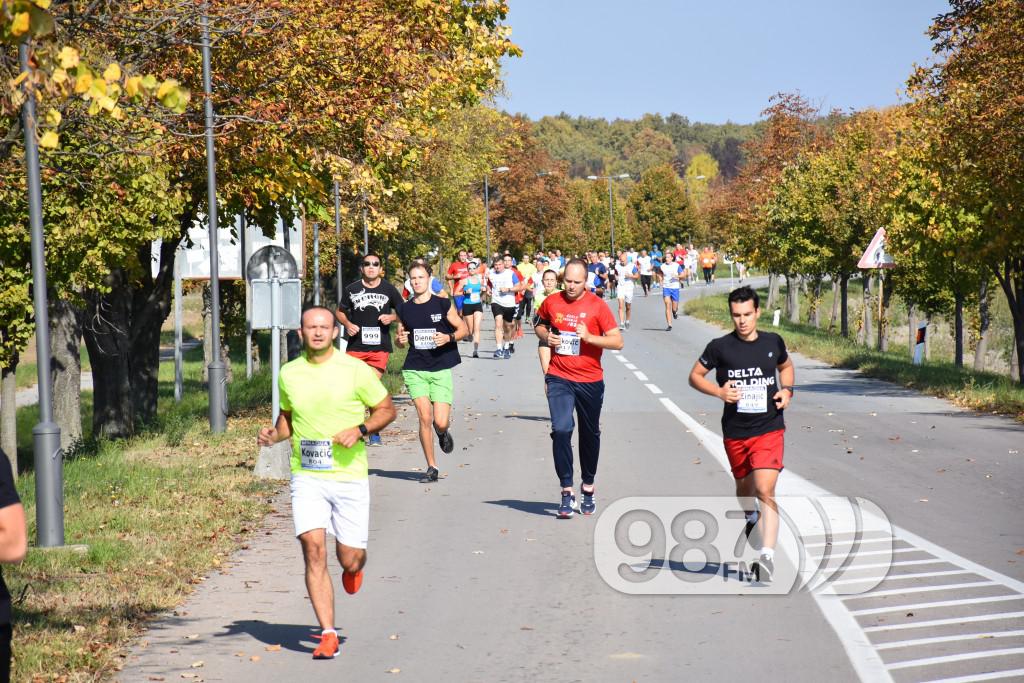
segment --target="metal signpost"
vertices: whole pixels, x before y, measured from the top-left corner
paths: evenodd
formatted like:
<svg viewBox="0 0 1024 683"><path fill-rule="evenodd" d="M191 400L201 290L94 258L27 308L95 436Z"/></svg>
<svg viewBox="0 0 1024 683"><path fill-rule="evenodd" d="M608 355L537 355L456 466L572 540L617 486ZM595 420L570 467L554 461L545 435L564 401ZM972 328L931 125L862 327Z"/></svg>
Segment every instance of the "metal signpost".
<svg viewBox="0 0 1024 683"><path fill-rule="evenodd" d="M254 330L271 329L272 405L273 421L275 425L280 411L278 380L281 362L280 342L282 330L295 330L301 327L301 280L297 279L298 268L292 255L278 246L267 246L254 253L246 266L246 276L252 289L252 326Z"/></svg>
<svg viewBox="0 0 1024 683"><path fill-rule="evenodd" d="M883 227L878 229L858 263L858 269L879 269L878 333L879 347L880 348L884 333L883 309L884 295L884 270L896 267L893 259L885 250L886 229Z"/></svg>

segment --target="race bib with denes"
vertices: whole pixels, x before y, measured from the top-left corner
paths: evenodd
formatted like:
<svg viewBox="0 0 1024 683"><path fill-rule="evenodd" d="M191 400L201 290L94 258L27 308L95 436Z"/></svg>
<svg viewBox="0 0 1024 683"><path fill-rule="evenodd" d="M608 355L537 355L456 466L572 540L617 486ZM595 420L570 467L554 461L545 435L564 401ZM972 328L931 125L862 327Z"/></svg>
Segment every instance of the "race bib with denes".
<svg viewBox="0 0 1024 683"><path fill-rule="evenodd" d="M568 356L580 356L580 338L576 333L568 332L559 332L560 343L556 350L556 354Z"/></svg>
<svg viewBox="0 0 1024 683"><path fill-rule="evenodd" d="M332 442L329 440L317 440L301 439L300 444L301 468L308 470L332 470L334 465L332 449Z"/></svg>
<svg viewBox="0 0 1024 683"><path fill-rule="evenodd" d="M435 328L418 328L413 331L413 338L414 348L421 350L428 350L437 348L434 337L436 330Z"/></svg>
<svg viewBox="0 0 1024 683"><path fill-rule="evenodd" d="M767 387L763 385L757 386L742 386L737 388L740 390L740 398L736 408L739 413L767 413Z"/></svg>
<svg viewBox="0 0 1024 683"><path fill-rule="evenodd" d="M381 327L361 327L361 343L367 345L377 345L381 344Z"/></svg>

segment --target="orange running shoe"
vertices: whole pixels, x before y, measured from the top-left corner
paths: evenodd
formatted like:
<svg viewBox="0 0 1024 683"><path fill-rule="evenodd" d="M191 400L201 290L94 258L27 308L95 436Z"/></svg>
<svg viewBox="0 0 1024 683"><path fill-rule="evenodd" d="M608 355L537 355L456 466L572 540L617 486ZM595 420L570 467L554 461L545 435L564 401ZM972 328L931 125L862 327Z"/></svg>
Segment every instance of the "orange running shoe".
<svg viewBox="0 0 1024 683"><path fill-rule="evenodd" d="M339 640L335 631L322 633L320 637L320 643L313 652L313 659L329 659L337 657L339 653Z"/></svg>
<svg viewBox="0 0 1024 683"><path fill-rule="evenodd" d="M363 571L361 570L354 574L344 571L342 575L342 581L345 591L349 594L354 594L359 591L363 580Z"/></svg>

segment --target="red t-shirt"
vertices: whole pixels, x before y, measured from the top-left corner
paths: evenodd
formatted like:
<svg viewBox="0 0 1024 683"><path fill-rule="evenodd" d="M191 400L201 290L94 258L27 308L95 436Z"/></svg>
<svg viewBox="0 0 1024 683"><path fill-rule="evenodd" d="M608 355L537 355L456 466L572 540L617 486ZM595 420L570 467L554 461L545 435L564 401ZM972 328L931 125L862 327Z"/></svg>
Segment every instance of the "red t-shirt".
<svg viewBox="0 0 1024 683"><path fill-rule="evenodd" d="M682 259L684 259L688 251L684 248L685 249L677 249L672 252L675 257L677 262L682 262Z"/></svg>
<svg viewBox="0 0 1024 683"><path fill-rule="evenodd" d="M455 278L451 288L453 292L465 279L469 277L469 266L467 262L455 261L450 264L450 265L447 271L447 276Z"/></svg>
<svg viewBox="0 0 1024 683"><path fill-rule="evenodd" d="M575 334L576 326L581 323L585 324L591 334L603 335L606 331L617 328L617 324L611 311L605 302L589 291L575 301L570 302L563 291L545 298L538 312L539 318L559 333L568 332ZM579 355L563 355L553 348L548 373L571 381L584 383L601 381L603 377L601 362L602 349L593 345L579 342Z"/></svg>
<svg viewBox="0 0 1024 683"><path fill-rule="evenodd" d="M522 274L518 269L518 268L513 266L512 269L518 279L517 283L518 282L523 282L525 279ZM522 299L524 298L524 294L525 290L520 291L515 293L515 299L517 304L521 303Z"/></svg>

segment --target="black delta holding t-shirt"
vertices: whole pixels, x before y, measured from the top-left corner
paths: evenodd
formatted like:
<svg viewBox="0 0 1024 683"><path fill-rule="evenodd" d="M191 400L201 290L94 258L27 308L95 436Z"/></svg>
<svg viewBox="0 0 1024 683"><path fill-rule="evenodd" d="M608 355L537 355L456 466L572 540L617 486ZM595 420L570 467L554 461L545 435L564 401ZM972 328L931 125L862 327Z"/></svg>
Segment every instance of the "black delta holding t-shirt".
<svg viewBox="0 0 1024 683"><path fill-rule="evenodd" d="M379 315L395 312L402 301L400 293L394 285L382 279L377 287L369 287L360 279L346 286L343 295L341 307L349 321L360 327L360 331L348 339L347 349L360 352L383 351L390 353L392 349L390 325L382 325L379 320Z"/></svg>
<svg viewBox="0 0 1024 683"><path fill-rule="evenodd" d="M780 388L776 378L776 369L789 358L783 339L778 334L759 331L754 341L742 341L735 331L710 341L699 360L703 368L716 370L716 381L720 387L730 380L742 392L739 403L725 403L722 421L723 437L733 439L745 439L785 428L783 412L778 409L773 397Z"/></svg>
<svg viewBox="0 0 1024 683"><path fill-rule="evenodd" d="M429 371L433 372L453 368L462 361L457 346L454 340L439 347L433 348L433 333L438 332L445 334L455 334L455 329L448 320L447 315L453 303L450 299L431 295L430 299L421 304L412 299L401 304L398 309L399 319L409 335L409 350L402 370Z"/></svg>

